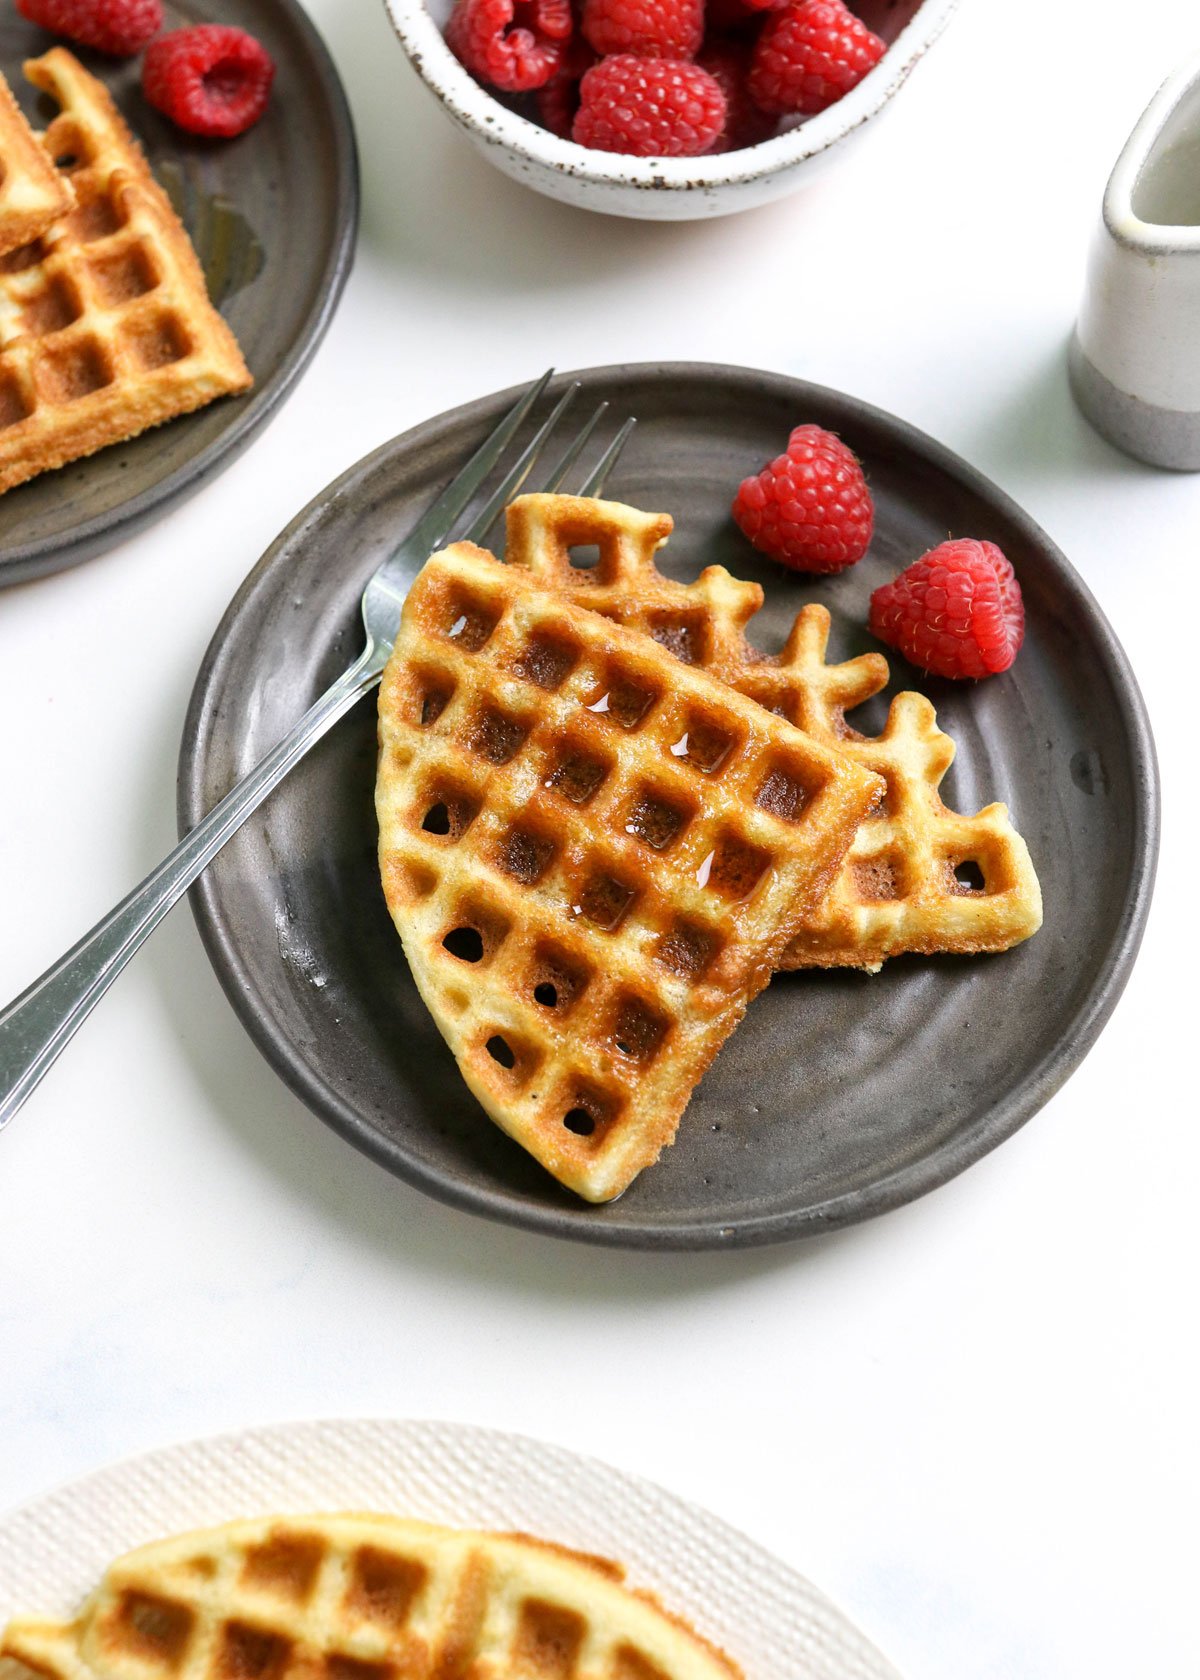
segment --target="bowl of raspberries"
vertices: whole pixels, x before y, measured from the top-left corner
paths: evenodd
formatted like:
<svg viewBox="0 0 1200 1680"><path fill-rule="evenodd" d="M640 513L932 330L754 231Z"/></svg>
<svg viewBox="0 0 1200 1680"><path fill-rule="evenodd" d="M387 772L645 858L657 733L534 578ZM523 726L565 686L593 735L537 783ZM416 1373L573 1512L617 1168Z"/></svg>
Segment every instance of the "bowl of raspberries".
<svg viewBox="0 0 1200 1680"><path fill-rule="evenodd" d="M851 139L887 104L944 25L958 0L385 0L401 43L415 69L453 119L503 172L555 198L605 213L651 219L695 219L747 208L786 194Z"/></svg>

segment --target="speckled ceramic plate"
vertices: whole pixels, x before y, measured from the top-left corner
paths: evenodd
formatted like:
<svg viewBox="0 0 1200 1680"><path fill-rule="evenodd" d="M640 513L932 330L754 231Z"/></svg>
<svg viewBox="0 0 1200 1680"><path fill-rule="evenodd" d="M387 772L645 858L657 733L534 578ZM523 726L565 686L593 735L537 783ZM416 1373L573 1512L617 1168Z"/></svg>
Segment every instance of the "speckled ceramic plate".
<svg viewBox="0 0 1200 1680"><path fill-rule="evenodd" d="M413 984L378 887L374 811L375 709L366 701L328 736L227 848L196 889L193 902L204 941L235 1009L279 1073L320 1116L395 1173L454 1204L543 1231L605 1244L680 1248L768 1243L864 1218L919 1196L975 1161L1033 1115L1081 1060L1116 1001L1138 949L1158 846L1154 751L1140 697L1118 643L1080 579L1032 520L970 467L912 428L851 398L775 375L683 363L590 370L581 376L588 395L614 397L640 420L609 491L641 507L672 512L678 526L662 562L685 580L713 561L762 583L768 599L752 629L763 647L777 647L801 604L823 600L834 617L833 658L863 651L869 591L950 532L993 539L1010 555L1025 590L1028 639L1012 672L975 686L929 681L894 658L892 689L917 685L930 695L959 753L943 789L951 806L972 811L993 797L1007 801L1043 880L1047 921L1035 939L1001 956L893 960L878 976L836 971L779 976L756 1001L693 1097L674 1146L617 1201L601 1208L578 1203L489 1121L467 1091ZM431 421L373 453L312 502L258 564L229 610L203 663L185 728L180 785L180 821L186 829L248 769L359 650L358 595L369 573L513 398L505 392ZM805 580L760 561L729 520L729 499L739 479L774 453L801 418L832 426L863 459L877 505L877 530L868 558L840 578ZM880 699L863 708L867 729L883 722Z"/></svg>
<svg viewBox="0 0 1200 1680"><path fill-rule="evenodd" d="M233 459L290 392L329 324L351 264L358 217L358 178L353 130L344 92L326 49L297 0L243 0L234 19L223 0L184 0L166 6L165 28L233 20L258 36L278 67L270 105L260 123L236 140L215 142L189 137L148 106L140 92L140 59L117 60L74 48L89 69L104 80L181 216L200 257L212 296L239 339L256 387L41 477L0 496L0 585L33 577L82 561L146 524ZM34 127L43 128L56 107L25 82L20 63L56 43L6 4L0 22L0 66Z"/></svg>

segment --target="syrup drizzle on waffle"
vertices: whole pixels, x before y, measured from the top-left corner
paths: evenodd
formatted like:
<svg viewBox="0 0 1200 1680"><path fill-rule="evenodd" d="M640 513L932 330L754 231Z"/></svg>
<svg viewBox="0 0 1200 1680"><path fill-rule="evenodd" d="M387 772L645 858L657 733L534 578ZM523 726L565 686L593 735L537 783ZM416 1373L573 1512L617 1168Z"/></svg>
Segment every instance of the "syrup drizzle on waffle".
<svg viewBox="0 0 1200 1680"><path fill-rule="evenodd" d="M526 495L508 509L506 560L578 604L649 634L683 662L702 668L885 781L886 791L862 825L828 894L812 911L782 957L780 967L853 966L876 971L886 958L902 953L1002 951L1035 933L1042 917L1040 887L1026 846L999 802L971 816L947 809L936 790L954 757L954 742L937 728L934 708L921 694L901 693L893 699L884 730L871 738L849 726L845 714L883 689L888 679L888 661L874 652L836 665L826 662L831 617L819 604L803 607L781 654L767 657L746 640L745 628L762 603L762 589L711 565L689 586L662 575L653 558L673 529L669 516L642 513L621 504L566 496ZM580 569L571 554L585 544L599 551L595 565Z"/></svg>
<svg viewBox="0 0 1200 1680"><path fill-rule="evenodd" d="M378 802L383 887L419 987L474 1093L494 1119L564 1183L590 1200L611 1199L670 1141L692 1089L830 882L880 785L877 779L656 645L540 588L525 574L467 543L432 557L408 594L396 647L381 685Z"/></svg>

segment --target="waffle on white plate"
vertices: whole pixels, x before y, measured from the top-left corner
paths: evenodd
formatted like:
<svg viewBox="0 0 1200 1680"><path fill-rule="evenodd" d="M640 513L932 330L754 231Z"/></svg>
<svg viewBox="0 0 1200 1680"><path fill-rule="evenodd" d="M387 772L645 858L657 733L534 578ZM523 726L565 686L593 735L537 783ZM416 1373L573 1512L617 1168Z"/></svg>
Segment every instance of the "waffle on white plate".
<svg viewBox="0 0 1200 1680"><path fill-rule="evenodd" d="M954 743L937 728L934 707L919 693L901 693L893 699L885 728L877 737L863 736L844 715L886 686L887 660L875 652L832 666L825 661L831 618L821 605L804 606L780 655L766 656L747 641L744 629L763 602L761 587L732 577L722 566L709 566L693 584L683 585L660 573L654 556L673 530L669 515L644 513L618 503L554 495L526 495L508 509L506 560L578 604L649 634L685 663L710 672L827 747L881 777L887 786L859 830L830 891L808 916L781 958L780 967L852 966L874 971L898 953L973 953L1003 951L1034 933L1042 922L1041 889L1026 845L1000 802L970 816L947 809L937 790L954 756ZM585 570L572 563L571 550L597 547L599 562Z"/></svg>
<svg viewBox="0 0 1200 1680"><path fill-rule="evenodd" d="M671 1141L692 1090L827 889L882 782L702 671L683 665L651 638L612 624L465 542L430 558L409 593L379 696L380 752L376 794L383 889L419 988L471 1089L490 1115L564 1184L590 1201L612 1199Z"/></svg>
<svg viewBox="0 0 1200 1680"><path fill-rule="evenodd" d="M523 1536L457 1531L384 1515L348 1514L244 1520L144 1546L115 1561L73 1622L14 1620L0 1638L0 1653L53 1680L742 1680L735 1664L652 1598L625 1585L621 1566Z"/></svg>
<svg viewBox="0 0 1200 1680"><path fill-rule="evenodd" d="M22 113L5 78L0 74L0 256L35 239L74 205L74 192L68 177L60 173Z"/></svg>
<svg viewBox="0 0 1200 1680"><path fill-rule="evenodd" d="M27 78L61 106L43 140L48 157L61 159L77 204L40 236L0 258L0 491L252 385L236 339L208 298L203 273L185 232L103 85L66 50L57 47L24 65Z"/></svg>

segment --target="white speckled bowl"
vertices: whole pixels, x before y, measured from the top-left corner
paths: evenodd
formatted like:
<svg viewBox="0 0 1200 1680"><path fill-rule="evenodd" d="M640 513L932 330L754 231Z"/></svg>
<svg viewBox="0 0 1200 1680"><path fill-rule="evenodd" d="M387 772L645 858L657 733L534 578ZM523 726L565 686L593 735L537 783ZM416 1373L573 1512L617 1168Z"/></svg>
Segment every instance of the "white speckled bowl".
<svg viewBox="0 0 1200 1680"><path fill-rule="evenodd" d="M496 166L516 180L570 204L610 214L644 219L679 220L718 216L762 204L793 191L835 154L840 157L862 134L868 122L891 100L948 20L958 0L855 0L855 9L889 44L884 58L851 93L823 113L758 146L704 159L637 159L588 149L561 139L514 112L482 88L453 56L441 35L453 0L384 0L409 61L449 115Z"/></svg>

